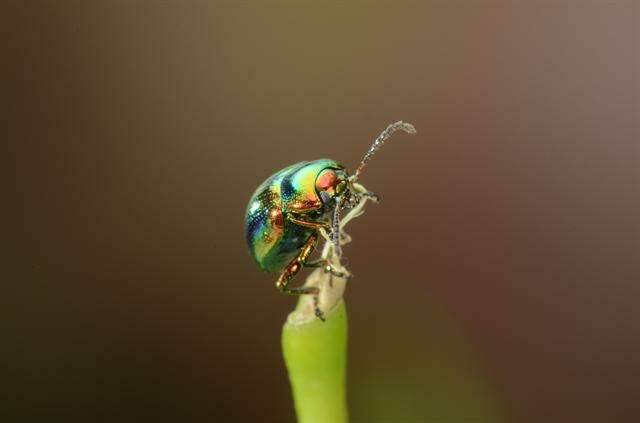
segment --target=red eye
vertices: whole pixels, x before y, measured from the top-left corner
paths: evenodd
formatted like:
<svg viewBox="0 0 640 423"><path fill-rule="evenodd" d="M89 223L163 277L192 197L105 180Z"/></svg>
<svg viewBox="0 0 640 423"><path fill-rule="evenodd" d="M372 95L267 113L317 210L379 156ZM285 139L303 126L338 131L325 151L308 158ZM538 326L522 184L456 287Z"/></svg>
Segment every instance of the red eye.
<svg viewBox="0 0 640 423"><path fill-rule="evenodd" d="M334 190L338 178L334 170L330 169L325 169L319 174L316 180L316 189L319 191L330 191Z"/></svg>

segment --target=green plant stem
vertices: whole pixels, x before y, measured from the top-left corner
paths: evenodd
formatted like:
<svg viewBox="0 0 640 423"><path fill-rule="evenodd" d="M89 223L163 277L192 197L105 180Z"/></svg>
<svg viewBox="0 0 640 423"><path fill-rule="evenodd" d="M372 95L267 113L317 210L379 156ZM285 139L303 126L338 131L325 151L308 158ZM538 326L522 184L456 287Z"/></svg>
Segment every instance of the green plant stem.
<svg viewBox="0 0 640 423"><path fill-rule="evenodd" d="M306 295L301 296L294 312L290 313L283 328L282 343L285 362L289 374L298 422L303 423L348 423L346 395L347 318L345 305L342 298L348 279L331 275L318 267L307 278L304 286L317 288L319 292L318 296ZM341 265L340 248L335 248L334 242L326 231L319 231L326 241L322 250L321 257L329 261L335 270L348 274L348 270ZM350 237L343 231L344 225L352 219L362 214L366 198L348 212L340 222L340 245L348 244ZM324 314L325 322L316 317L316 310L321 310Z"/></svg>
<svg viewBox="0 0 640 423"><path fill-rule="evenodd" d="M283 328L282 339L283 352L291 383L298 423L346 423L348 419L346 400L346 376L347 318L345 304L341 299L334 308L325 314L325 323L318 319L296 320L295 315L297 311L291 314Z"/></svg>

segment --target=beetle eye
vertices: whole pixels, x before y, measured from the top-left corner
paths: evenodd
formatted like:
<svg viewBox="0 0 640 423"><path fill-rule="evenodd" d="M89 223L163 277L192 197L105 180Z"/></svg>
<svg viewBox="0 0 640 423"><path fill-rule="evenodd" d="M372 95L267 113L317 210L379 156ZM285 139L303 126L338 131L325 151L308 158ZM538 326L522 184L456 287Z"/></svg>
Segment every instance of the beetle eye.
<svg viewBox="0 0 640 423"><path fill-rule="evenodd" d="M316 188L318 192L327 191L333 191L337 180L337 176L334 170L330 169L326 169L321 171L316 180Z"/></svg>

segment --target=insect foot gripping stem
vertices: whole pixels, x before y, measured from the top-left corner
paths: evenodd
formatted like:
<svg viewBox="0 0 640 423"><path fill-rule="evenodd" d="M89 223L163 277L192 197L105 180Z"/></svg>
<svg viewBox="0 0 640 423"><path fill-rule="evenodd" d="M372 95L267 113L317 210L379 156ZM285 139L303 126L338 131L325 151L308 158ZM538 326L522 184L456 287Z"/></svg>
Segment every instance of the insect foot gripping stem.
<svg viewBox="0 0 640 423"><path fill-rule="evenodd" d="M288 322L296 324L312 321L318 318L322 320L340 305L348 281L352 278L352 274L346 269L342 263L341 249L335 248L334 239L326 230L321 229L320 233L325 241L321 254L321 259L316 262L326 264L315 268L312 273L308 276L304 285L305 288L315 288L319 290L317 295L306 295L300 297L296 309L288 317ZM364 196L361 201L344 215L337 226L340 233L339 242L341 246L351 242L351 237L344 230L344 226L354 218L360 216L364 211L364 207L369 198ZM331 268L327 272L327 266Z"/></svg>

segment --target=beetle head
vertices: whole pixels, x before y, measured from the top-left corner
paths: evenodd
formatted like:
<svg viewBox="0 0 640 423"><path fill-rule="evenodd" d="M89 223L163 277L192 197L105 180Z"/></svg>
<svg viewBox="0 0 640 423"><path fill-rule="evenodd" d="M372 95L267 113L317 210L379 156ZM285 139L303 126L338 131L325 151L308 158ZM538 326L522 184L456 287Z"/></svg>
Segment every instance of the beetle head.
<svg viewBox="0 0 640 423"><path fill-rule="evenodd" d="M326 206L331 200L340 198L348 189L349 182L347 174L344 169L326 168L319 173L316 179L316 190Z"/></svg>

